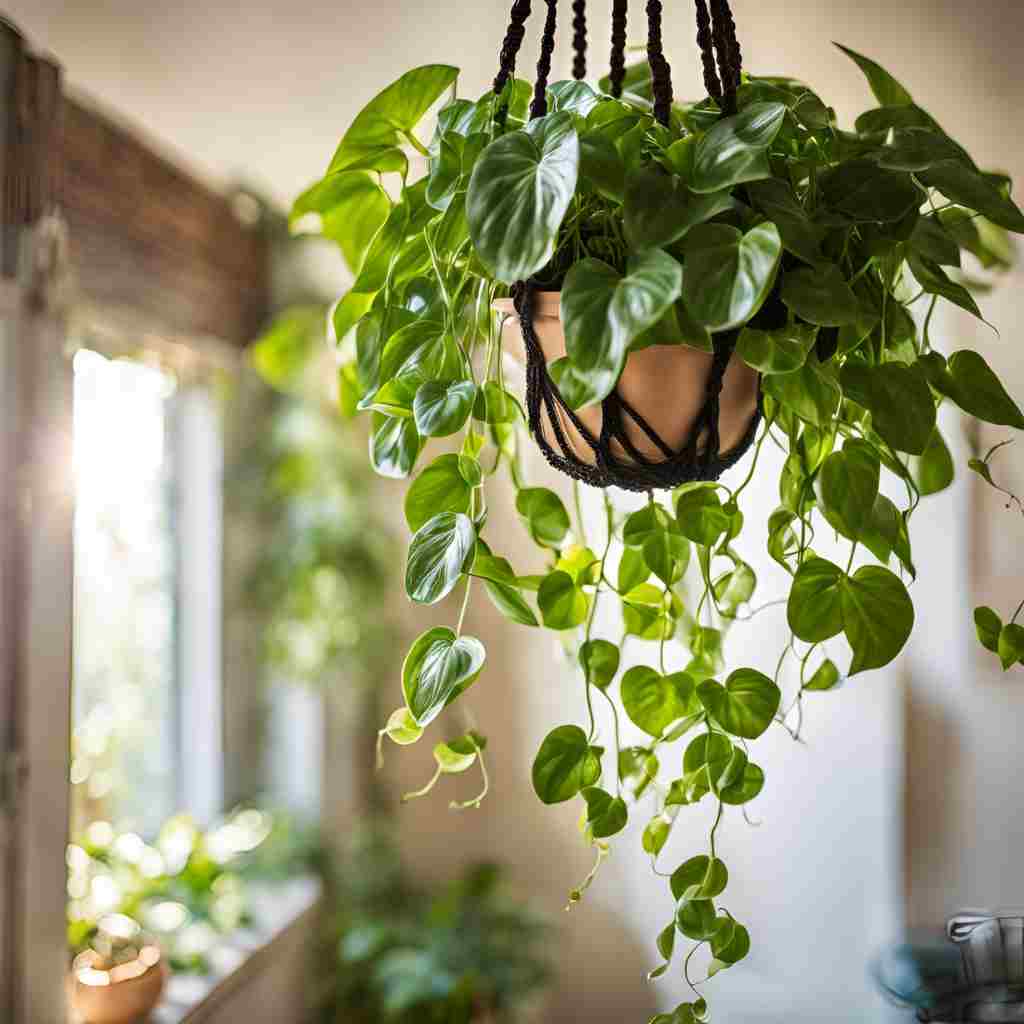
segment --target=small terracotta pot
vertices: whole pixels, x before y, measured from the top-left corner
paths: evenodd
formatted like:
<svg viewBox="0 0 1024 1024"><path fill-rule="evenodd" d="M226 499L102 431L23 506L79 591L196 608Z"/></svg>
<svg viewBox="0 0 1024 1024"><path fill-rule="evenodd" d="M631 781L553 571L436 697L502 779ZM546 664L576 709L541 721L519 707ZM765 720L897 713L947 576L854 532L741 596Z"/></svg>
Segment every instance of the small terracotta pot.
<svg viewBox="0 0 1024 1024"><path fill-rule="evenodd" d="M131 1024L145 1017L158 1002L164 988L168 972L159 950L153 946L145 946L136 960L104 970L102 958L94 950L87 950L74 958L69 979L69 992L71 1005L83 1024Z"/></svg>
<svg viewBox="0 0 1024 1024"><path fill-rule="evenodd" d="M655 344L630 354L619 380L618 393L634 408L673 451L679 451L687 442L692 427L705 402L707 382L713 355L679 344ZM719 451L724 456L744 439L758 406L758 373L738 358L732 358L726 370L720 397L719 428ZM534 328L548 364L567 354L560 314L560 292L537 292L534 301ZM494 302L494 310L508 315L502 328L502 341L525 361L525 347L512 299L499 299ZM623 417L625 432L638 451L653 461L662 461L665 455L627 415ZM561 425L580 460L593 464L593 452L565 415L559 410ZM576 411L582 422L596 436L600 434L602 418L600 404ZM555 438L545 415L542 428L548 441L555 446ZM618 450L615 455L629 461L624 451ZM702 439L698 441L698 450L702 449Z"/></svg>

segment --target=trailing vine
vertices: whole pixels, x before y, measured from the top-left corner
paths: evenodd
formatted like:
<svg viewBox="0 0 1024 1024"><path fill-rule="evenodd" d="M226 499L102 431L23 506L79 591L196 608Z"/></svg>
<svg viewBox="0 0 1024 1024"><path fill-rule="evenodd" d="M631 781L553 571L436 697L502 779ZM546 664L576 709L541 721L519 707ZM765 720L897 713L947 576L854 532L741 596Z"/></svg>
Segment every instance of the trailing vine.
<svg viewBox="0 0 1024 1024"><path fill-rule="evenodd" d="M895 658L909 638L915 615L906 582L916 576L909 525L920 501L950 484L954 465L935 418L944 401L986 421L1021 430L1024 416L979 353L939 353L931 318L939 299L982 316L961 266L964 257L994 269L1006 263L1006 231L1024 232L1006 177L983 171L886 70L849 49L879 102L846 131L817 94L796 80L743 75L724 115L714 97L671 107L643 67L621 68L597 90L581 81L554 82L538 96L511 75L529 5L517 4L495 89L477 100L454 98L457 68L433 64L409 72L367 104L344 135L325 177L297 199L295 216L316 213L347 256L355 281L331 311L331 333L343 360L342 401L373 414L370 461L383 476L411 479L403 507L411 533L404 586L411 601L439 605L444 621L415 640L402 669L403 703L381 727L379 742L413 743L487 671L485 645L462 630L467 603L482 591L512 623L558 631L578 646L580 721L557 725L545 738L532 765L532 786L545 804L579 799L595 865L568 900L580 900L631 817L645 820L640 842L666 884L666 925L657 938L661 977L675 957L694 995L659 1023L706 1019L702 982L746 957L751 935L723 898L730 882L719 826L758 796L766 779L753 745L773 725L800 740L806 700ZM568 354L546 368L571 409L595 405L612 393L631 353L649 344L684 344L711 355L716 337L735 331L733 356L760 373L763 418L738 485L696 479L624 515L605 491L602 530L586 535L577 485L574 518L555 492L527 481L522 462L525 414L503 378L502 324L491 305L528 279L542 289L559 290ZM519 574L488 527L488 482L505 471L523 527L546 558L542 574ZM774 674L729 662L729 634L769 607L783 604L787 614ZM474 766L481 774L481 796L455 808L476 807L486 792L485 738L473 730L435 744L436 772L415 798ZM714 824L683 861L663 871L662 854L683 809L707 801ZM766 515L744 498L769 446L784 452L778 506ZM790 579L785 593L761 595L747 549L766 521L768 553ZM611 637L597 635L598 605L617 601L622 623ZM445 96L429 143L415 133L428 111ZM429 155L427 174L411 180L409 149ZM822 540L835 537L847 547L838 563L821 555ZM428 462L423 453L432 438L456 438ZM611 710L610 734L597 729L596 703ZM651 44L663 79L669 74L656 31ZM790 669L799 683L784 703L782 682ZM728 89L739 68L728 61L721 71ZM547 73L553 20L541 59ZM614 45L621 52L621 4Z"/></svg>

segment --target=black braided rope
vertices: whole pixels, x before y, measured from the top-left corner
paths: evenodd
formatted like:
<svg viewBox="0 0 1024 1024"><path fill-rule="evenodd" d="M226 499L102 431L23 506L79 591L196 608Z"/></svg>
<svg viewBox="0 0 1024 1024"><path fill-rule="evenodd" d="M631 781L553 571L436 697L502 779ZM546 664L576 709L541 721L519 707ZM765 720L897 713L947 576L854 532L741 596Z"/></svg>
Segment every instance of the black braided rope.
<svg viewBox="0 0 1024 1024"><path fill-rule="evenodd" d="M738 86L740 74L737 55L733 51L733 44L738 45L735 41L735 27L727 0L710 0L711 4L712 27L711 34L717 59L719 76L722 88L721 106L723 114L730 115L736 113L736 90Z"/></svg>
<svg viewBox="0 0 1024 1024"><path fill-rule="evenodd" d="M715 64L710 17L707 5L707 0L695 0L697 31L696 41L701 55L704 84L709 96L719 102L721 102L722 90Z"/></svg>
<svg viewBox="0 0 1024 1024"><path fill-rule="evenodd" d="M625 74L625 51L627 36L627 16L628 0L614 0L612 14L611 50L610 59L610 91L612 96L618 98L622 93L622 85Z"/></svg>
<svg viewBox="0 0 1024 1024"><path fill-rule="evenodd" d="M574 14L572 25L574 30L573 41L574 56L572 73L575 80L583 80L586 75L586 48L587 44L586 27L586 0L574 0L572 9Z"/></svg>
<svg viewBox="0 0 1024 1024"><path fill-rule="evenodd" d="M533 119L544 116L547 112L547 84L551 66L551 60L554 48L557 23L557 0L545 0L547 7L547 13L541 41L541 51L537 66L537 77L535 83L533 97L530 108L530 117Z"/></svg>
<svg viewBox="0 0 1024 1024"><path fill-rule="evenodd" d="M662 7L660 0L648 0L647 6L648 26L647 54L652 77L652 90L654 103L653 112L656 119L665 126L669 124L672 100L672 87L670 66L663 53L662 33L661 29Z"/></svg>
<svg viewBox="0 0 1024 1024"><path fill-rule="evenodd" d="M757 409L742 440L726 454L719 451L719 397L738 332L724 332L713 336L714 353L706 384L705 401L691 429L687 443L678 451L673 451L639 413L614 390L602 402L602 424L600 436L595 436L563 399L548 374L545 356L534 327L535 284L521 281L512 291L526 351L527 411L531 433L547 462L554 468L579 481L597 487L616 486L639 493L653 489L671 489L685 482L716 479L746 453L755 437L761 417L761 398L759 392ZM627 415L664 457L659 461L651 460L637 449L626 432ZM593 463L581 459L561 426L563 417L577 430L593 457ZM545 436L543 415L555 438L555 446ZM629 458L618 457L612 447L615 441ZM706 434L704 450L697 450L702 433Z"/></svg>
<svg viewBox="0 0 1024 1024"><path fill-rule="evenodd" d="M515 0L510 13L510 20L499 55L499 71L493 82L493 94L500 96L508 82L514 77L516 60L525 35L525 24L531 12L531 0ZM506 103L495 113L495 122L504 126L508 112L508 107Z"/></svg>

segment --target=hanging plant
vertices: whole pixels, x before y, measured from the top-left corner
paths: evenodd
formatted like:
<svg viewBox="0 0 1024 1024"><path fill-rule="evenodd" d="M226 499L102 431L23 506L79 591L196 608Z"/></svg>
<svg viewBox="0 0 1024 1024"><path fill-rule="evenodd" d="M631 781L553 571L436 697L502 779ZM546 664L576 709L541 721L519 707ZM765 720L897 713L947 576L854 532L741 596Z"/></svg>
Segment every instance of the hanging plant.
<svg viewBox="0 0 1024 1024"><path fill-rule="evenodd" d="M410 531L405 590L415 603L437 604L461 587L461 605L413 643L401 675L404 703L381 729L380 742L412 743L487 670L484 645L462 631L466 604L480 590L515 624L553 629L574 641L582 682L581 722L556 725L543 741L532 767L533 788L545 804L578 799L598 866L631 816L644 816L642 843L658 874L666 874L666 926L657 938L663 973L684 939L709 951L708 976L738 963L750 949L749 932L723 901L730 877L716 836L723 816L755 799L766 781L752 743L775 723L798 736L805 698L891 661L907 642L915 616L905 581L914 577L910 522L921 497L949 486L954 468L935 416L944 401L991 423L1024 428L1022 413L980 354L965 350L943 356L932 343L931 318L940 299L982 317L960 265L964 254L992 269L1008 264L1007 233L1024 229L1005 176L983 171L886 70L842 47L865 75L878 103L845 131L817 93L793 79L744 75L726 0L697 0L698 39L707 98L675 105L657 2L647 3L647 63L625 67L626 3L615 0L611 75L596 89L585 83L583 2L574 3L575 80L547 84L556 30L556 2L548 0L535 87L513 77L530 3L516 0L493 89L479 99L455 98L457 68L432 64L407 73L368 103L345 134L324 178L298 199L294 214L316 213L348 259L355 280L329 317L344 363L340 376L343 405L373 412L370 458L379 474L412 479L404 503ZM767 523L767 552L788 573L787 622L774 675L728 662L725 634L753 614L752 519ZM591 541L554 492L524 480L520 453L529 442L575 481L604 488L605 528ZM502 469L509 474L523 526L546 558L541 576L518 573L487 526L487 481ZM659 857L683 808L705 801L717 808L708 841L666 873ZM766 441L785 450L777 507L764 515L741 504ZM435 745L435 777L484 767L484 737L474 731ZM525 409L503 380L503 350L521 342L526 369ZM621 634L598 636L594 616L602 598L621 607ZM612 486L647 493L646 505L622 518L608 496ZM704 1020L708 1007L695 986L694 999L660 1021ZM642 663L618 672L626 637L645 642ZM719 481L719 473L749 452L747 474L733 487ZM593 704L606 703L616 725L610 736L598 736ZM850 547L840 565L819 552L832 534ZM984 614L985 642L1010 657L996 625ZM462 443L429 458L428 441L459 435ZM645 739L620 745L623 714ZM796 693L784 703L780 682L795 665ZM429 143L420 122L441 101Z"/></svg>

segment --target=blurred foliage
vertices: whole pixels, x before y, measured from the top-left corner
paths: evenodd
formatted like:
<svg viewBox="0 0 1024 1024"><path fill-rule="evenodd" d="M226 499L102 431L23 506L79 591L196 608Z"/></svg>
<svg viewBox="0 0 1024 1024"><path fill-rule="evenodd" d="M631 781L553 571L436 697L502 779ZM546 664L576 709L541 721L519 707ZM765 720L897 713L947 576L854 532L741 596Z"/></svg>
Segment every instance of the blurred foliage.
<svg viewBox="0 0 1024 1024"><path fill-rule="evenodd" d="M389 826L375 821L355 829L347 855L334 867L329 879L334 911L329 930L331 958L336 977L322 1019L326 1024L376 1021L459 1024L471 1021L520 1019L534 997L547 986L551 977L545 950L549 927L503 891L500 867L489 862L472 866L455 881L437 888L421 888L409 878Z"/></svg>
<svg viewBox="0 0 1024 1024"><path fill-rule="evenodd" d="M94 822L68 846L68 943L74 954L91 947L108 956L107 936L126 933L125 918L137 924L141 933L159 943L174 971L208 972L208 955L219 936L251 922L246 887L248 880L285 877L315 866L320 858L315 833L284 814L243 807L209 830L200 830L188 815L176 815L165 822L152 844L133 832L117 833L107 822Z"/></svg>

